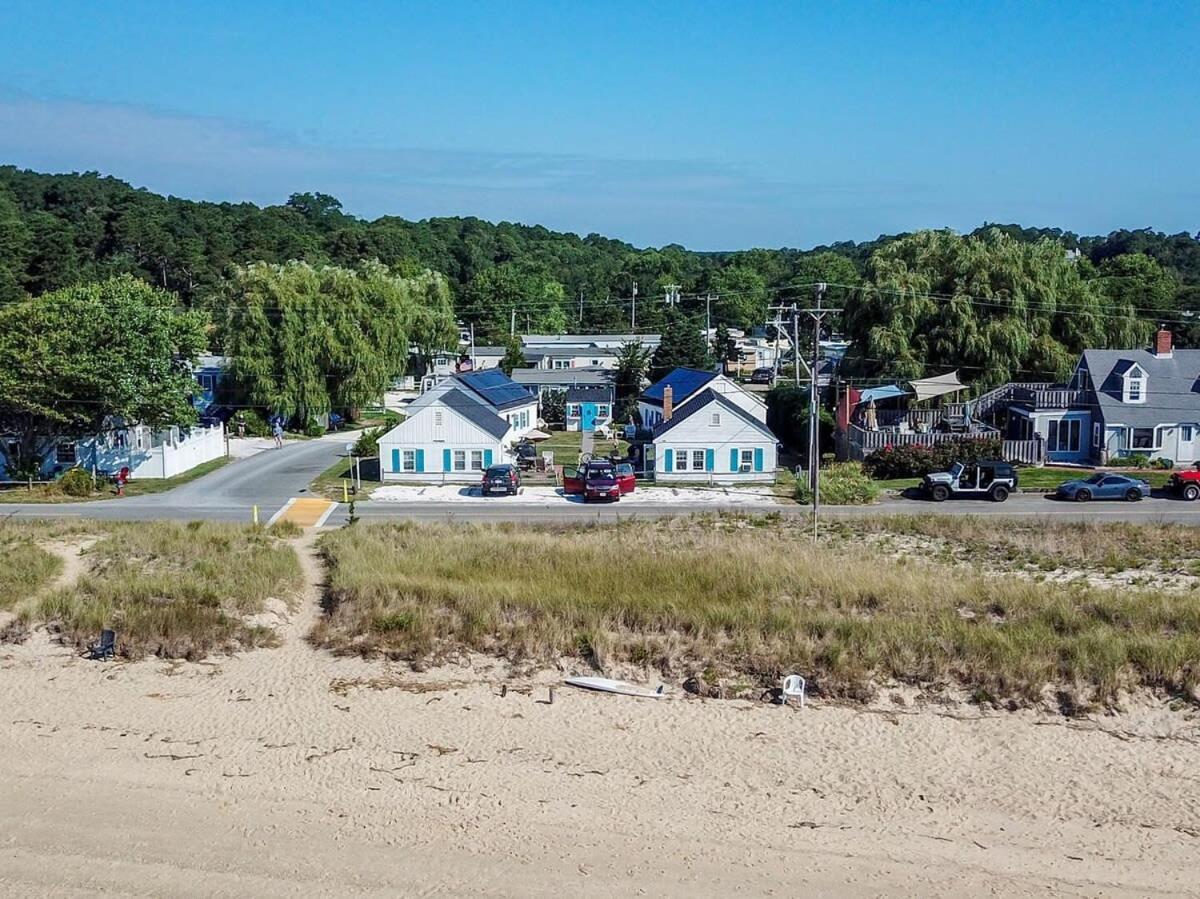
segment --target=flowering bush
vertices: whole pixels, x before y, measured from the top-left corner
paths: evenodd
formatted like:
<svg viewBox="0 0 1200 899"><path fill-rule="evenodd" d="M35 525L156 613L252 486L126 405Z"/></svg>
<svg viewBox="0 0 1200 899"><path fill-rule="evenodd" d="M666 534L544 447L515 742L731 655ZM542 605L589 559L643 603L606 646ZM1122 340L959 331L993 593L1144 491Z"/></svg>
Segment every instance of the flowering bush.
<svg viewBox="0 0 1200 899"><path fill-rule="evenodd" d="M946 470L956 461L965 463L1000 458L1001 442L999 438L961 438L955 440L927 446L923 445L887 446L868 455L863 463L863 470L873 478L882 480L917 477L933 472Z"/></svg>

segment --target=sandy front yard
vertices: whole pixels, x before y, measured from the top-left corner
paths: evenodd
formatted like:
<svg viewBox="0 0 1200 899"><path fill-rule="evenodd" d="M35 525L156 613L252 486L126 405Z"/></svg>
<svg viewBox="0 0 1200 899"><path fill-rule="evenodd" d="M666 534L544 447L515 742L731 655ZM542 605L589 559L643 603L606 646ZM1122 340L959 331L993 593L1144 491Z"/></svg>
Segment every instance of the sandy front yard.
<svg viewBox="0 0 1200 899"><path fill-rule="evenodd" d="M482 503L507 504L552 505L566 502L583 504L583 497L563 495L562 488L545 486L524 486L516 496L482 496L475 485L387 485L375 489L371 495L372 501L396 503ZM724 506L736 505L759 506L776 504L777 500L770 488L758 486L714 488L639 487L636 491L621 498L620 505L677 505L686 504Z"/></svg>

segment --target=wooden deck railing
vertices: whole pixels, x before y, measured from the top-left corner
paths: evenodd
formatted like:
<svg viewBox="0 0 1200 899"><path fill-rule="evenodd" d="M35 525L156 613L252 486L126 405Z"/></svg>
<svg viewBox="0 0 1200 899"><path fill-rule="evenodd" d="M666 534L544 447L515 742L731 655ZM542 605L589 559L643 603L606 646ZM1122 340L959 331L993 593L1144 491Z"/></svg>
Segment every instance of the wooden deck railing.
<svg viewBox="0 0 1200 899"><path fill-rule="evenodd" d="M889 446L932 446L942 443L970 439L999 438L1001 433L993 428L985 427L965 433L929 432L902 433L889 430L868 430L852 424L846 435L846 445L850 460L860 461L873 452ZM1041 437L1029 440L1001 440L1001 455L1005 461L1037 465L1043 464L1045 460L1045 445Z"/></svg>

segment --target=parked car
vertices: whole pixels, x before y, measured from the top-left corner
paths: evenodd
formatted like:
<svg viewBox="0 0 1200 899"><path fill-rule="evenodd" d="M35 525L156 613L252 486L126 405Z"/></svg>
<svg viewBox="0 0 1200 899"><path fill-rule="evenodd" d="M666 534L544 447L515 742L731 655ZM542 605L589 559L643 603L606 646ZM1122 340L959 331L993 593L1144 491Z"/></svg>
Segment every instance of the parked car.
<svg viewBox="0 0 1200 899"><path fill-rule="evenodd" d="M585 502L593 500L619 501L621 494L634 491L635 479L631 465L627 473L622 473L610 461L592 460L584 464L580 469L573 471L565 471L563 481L564 493L568 495L582 495Z"/></svg>
<svg viewBox="0 0 1200 899"><path fill-rule="evenodd" d="M505 463L491 466L484 472L481 483L481 492L485 497L493 492L503 492L509 495L515 495L520 487L521 479L518 469L512 464Z"/></svg>
<svg viewBox="0 0 1200 899"><path fill-rule="evenodd" d="M941 502L952 496L961 496L971 498L988 498L997 502L1004 502L1018 487L1018 476L1014 467L1009 463L998 461L981 461L970 463L955 462L947 472L930 473L924 477L922 484L923 491L935 502Z"/></svg>
<svg viewBox="0 0 1200 899"><path fill-rule="evenodd" d="M1086 502L1095 499L1120 499L1128 501L1138 501L1151 495L1151 485L1146 481L1119 474L1108 472L1098 472L1086 478L1069 481L1057 487L1055 496L1060 499Z"/></svg>
<svg viewBox="0 0 1200 899"><path fill-rule="evenodd" d="M616 469L618 481L622 495L634 492L636 485L636 477L634 468L632 463L626 462L616 463Z"/></svg>
<svg viewBox="0 0 1200 899"><path fill-rule="evenodd" d="M774 369L770 367L760 367L753 370L750 377L750 383L755 384L764 384L769 385L773 384L775 377Z"/></svg>
<svg viewBox="0 0 1200 899"><path fill-rule="evenodd" d="M1194 501L1200 497L1200 463L1196 463L1191 469L1184 469L1172 474L1168 483L1168 488L1170 492L1188 501Z"/></svg>

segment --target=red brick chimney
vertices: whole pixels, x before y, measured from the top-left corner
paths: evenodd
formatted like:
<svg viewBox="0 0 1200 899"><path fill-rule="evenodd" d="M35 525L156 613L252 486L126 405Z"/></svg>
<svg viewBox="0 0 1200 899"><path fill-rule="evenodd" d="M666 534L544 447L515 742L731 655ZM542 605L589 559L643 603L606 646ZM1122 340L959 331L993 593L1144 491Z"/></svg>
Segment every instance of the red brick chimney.
<svg viewBox="0 0 1200 899"><path fill-rule="evenodd" d="M663 395L663 421L669 421L673 414L673 389L669 384L664 388Z"/></svg>
<svg viewBox="0 0 1200 899"><path fill-rule="evenodd" d="M1156 333L1155 338L1155 356L1158 358L1171 358L1173 354L1173 335L1171 331L1161 327Z"/></svg>

